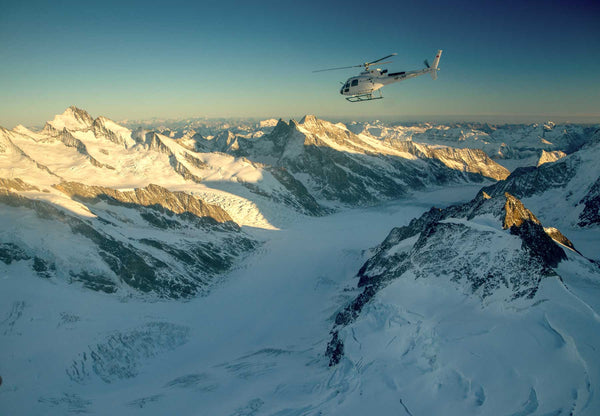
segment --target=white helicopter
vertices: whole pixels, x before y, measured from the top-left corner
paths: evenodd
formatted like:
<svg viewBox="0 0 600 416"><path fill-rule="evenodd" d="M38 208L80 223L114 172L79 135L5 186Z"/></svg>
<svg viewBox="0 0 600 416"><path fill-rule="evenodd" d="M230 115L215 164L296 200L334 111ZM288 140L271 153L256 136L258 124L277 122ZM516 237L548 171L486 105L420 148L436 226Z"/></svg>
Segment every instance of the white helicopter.
<svg viewBox="0 0 600 416"><path fill-rule="evenodd" d="M318 70L312 72L319 72L359 67L366 68L359 75L348 79L341 88L340 94L347 96L345 99L351 102L358 102L384 98L380 89L386 85L423 75L429 73L435 81L437 78L438 64L443 50L438 50L431 66L426 59L424 62L426 68L419 70L388 73L387 69L383 70L379 69L369 69L375 63L385 64L392 61L380 62L398 54L394 53L376 60L358 65ZM372 94L377 91L377 95Z"/></svg>

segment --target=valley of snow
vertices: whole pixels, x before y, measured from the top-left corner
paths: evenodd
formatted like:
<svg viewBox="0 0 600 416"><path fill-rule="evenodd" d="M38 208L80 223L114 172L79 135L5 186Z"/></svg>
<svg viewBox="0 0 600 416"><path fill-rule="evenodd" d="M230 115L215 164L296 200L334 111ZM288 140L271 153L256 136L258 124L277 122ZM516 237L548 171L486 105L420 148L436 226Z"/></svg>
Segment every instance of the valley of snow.
<svg viewBox="0 0 600 416"><path fill-rule="evenodd" d="M210 295L184 302L145 301L136 297L108 295L38 278L22 261L0 266L1 341L4 352L0 361L0 413L14 415L41 414L142 414L279 415L446 414L563 414L596 415L600 410L600 361L597 351L600 346L600 282L587 273L590 266L576 259L560 266L565 282L548 277L535 300L483 304L448 281L399 279L380 292L355 323L346 328L346 356L338 366L329 368L324 353L335 313L356 293L356 272L367 257L365 250L379 243L393 226L404 225L434 204L439 206L471 199L479 189L476 185L416 194L414 198L371 208L346 211L323 218L300 217L286 229L252 231L266 241L260 251L232 273Z"/></svg>

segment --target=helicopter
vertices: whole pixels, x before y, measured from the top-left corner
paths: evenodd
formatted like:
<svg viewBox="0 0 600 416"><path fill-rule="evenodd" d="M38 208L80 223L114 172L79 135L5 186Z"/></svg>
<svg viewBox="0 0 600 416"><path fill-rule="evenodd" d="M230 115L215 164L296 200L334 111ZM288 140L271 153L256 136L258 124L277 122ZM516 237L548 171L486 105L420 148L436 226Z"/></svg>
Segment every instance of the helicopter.
<svg viewBox="0 0 600 416"><path fill-rule="evenodd" d="M317 70L312 72L319 72L360 67L366 68L358 76L352 77L345 82L340 90L340 94L345 95L346 100L350 102L358 102L367 101L384 98L381 91L383 86L408 79L413 78L429 73L434 81L437 79L438 64L443 50L438 50L431 66L427 60L424 61L426 68L418 70L389 73L387 69L382 70L378 68L374 69L369 68L376 63L383 64L390 63L392 61L380 62L398 54L394 53L370 62L357 65Z"/></svg>

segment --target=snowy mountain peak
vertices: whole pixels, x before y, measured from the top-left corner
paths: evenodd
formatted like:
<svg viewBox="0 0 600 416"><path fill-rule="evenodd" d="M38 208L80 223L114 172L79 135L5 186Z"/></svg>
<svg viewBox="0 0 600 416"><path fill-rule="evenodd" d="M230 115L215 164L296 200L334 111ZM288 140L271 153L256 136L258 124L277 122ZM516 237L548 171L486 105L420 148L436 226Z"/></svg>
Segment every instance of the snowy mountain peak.
<svg viewBox="0 0 600 416"><path fill-rule="evenodd" d="M15 126L12 131L16 133L27 135L30 135L34 133L31 130L24 126L20 124L16 126Z"/></svg>
<svg viewBox="0 0 600 416"><path fill-rule="evenodd" d="M311 115L307 114L301 119L300 124L304 125L308 125L315 124L319 121L315 115Z"/></svg>
<svg viewBox="0 0 600 416"><path fill-rule="evenodd" d="M73 106L71 106L64 111L63 114L57 115L55 117L52 121L48 122L54 129L59 130L66 128L69 130L85 130L91 127L94 121L94 120L86 111Z"/></svg>

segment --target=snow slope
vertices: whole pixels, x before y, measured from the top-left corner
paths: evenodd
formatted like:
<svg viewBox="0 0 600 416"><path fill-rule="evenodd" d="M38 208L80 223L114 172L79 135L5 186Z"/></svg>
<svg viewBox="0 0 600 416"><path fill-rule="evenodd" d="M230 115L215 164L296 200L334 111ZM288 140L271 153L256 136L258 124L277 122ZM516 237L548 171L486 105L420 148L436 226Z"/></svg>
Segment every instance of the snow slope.
<svg viewBox="0 0 600 416"><path fill-rule="evenodd" d="M381 241L392 225L402 225L429 208L431 201L468 201L478 190L473 186L419 194L416 198L373 208L348 211L323 218L306 218L280 231L256 230L256 236L267 240L262 249L207 297L186 302L141 302L137 299L80 290L33 276L23 260L1 265L0 339L6 352L0 359L0 373L5 381L0 388L0 412L13 415L90 413L107 414L315 415L410 414L558 414L597 415L600 403L597 392L600 368L595 350L599 347L598 282L584 264L573 258L558 268L565 281L545 279L535 299L510 303L494 302L484 307L478 298L467 296L452 283L426 279L401 279L388 286L365 309L361 317L345 329L346 357L337 367L330 367L324 354L335 315L357 292L355 273L369 254L363 251Z"/></svg>

